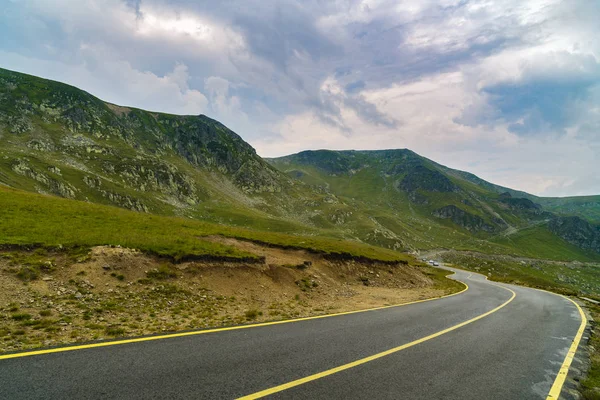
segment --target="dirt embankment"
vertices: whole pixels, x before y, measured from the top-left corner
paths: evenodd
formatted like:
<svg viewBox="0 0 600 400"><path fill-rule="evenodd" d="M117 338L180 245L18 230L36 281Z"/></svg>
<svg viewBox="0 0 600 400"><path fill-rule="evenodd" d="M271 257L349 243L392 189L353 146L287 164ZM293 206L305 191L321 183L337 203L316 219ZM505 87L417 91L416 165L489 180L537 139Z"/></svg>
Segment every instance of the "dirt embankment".
<svg viewBox="0 0 600 400"><path fill-rule="evenodd" d="M363 263L352 261L330 261L320 255L298 250L285 250L232 239L215 237L210 239L235 246L264 257L265 264L221 262L187 262L175 265L131 249L98 247L76 260L63 253L49 253L39 249L32 252L6 251L0 254L0 351L6 351L123 336L131 336L332 313L400 303L443 295L450 289L438 286L435 280L418 267L403 264Z"/></svg>

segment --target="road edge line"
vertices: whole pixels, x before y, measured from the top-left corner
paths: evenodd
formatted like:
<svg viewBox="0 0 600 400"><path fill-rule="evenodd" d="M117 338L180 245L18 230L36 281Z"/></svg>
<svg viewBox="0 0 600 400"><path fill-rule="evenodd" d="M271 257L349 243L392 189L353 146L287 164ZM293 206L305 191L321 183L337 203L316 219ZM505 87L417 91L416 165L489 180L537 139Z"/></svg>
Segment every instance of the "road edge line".
<svg viewBox="0 0 600 400"><path fill-rule="evenodd" d="M524 288L532 289L561 297L569 301L575 305L580 315L581 319L580 326L563 361L551 388L545 400L558 400L567 377L572 362L575 356L588 322L587 318L581 306L572 299L564 295L547 290L521 285L515 285ZM489 281L488 276L481 274L490 283L495 283L495 286L502 287L499 282ZM466 271L459 268L459 270Z"/></svg>
<svg viewBox="0 0 600 400"><path fill-rule="evenodd" d="M237 398L236 400L251 400L258 399L276 393L281 392L294 387L332 375L345 370L350 369L355 367L417 345L443 335L486 317L498 311L513 301L516 296L516 292L508 288L502 286L494 285L512 293L511 298L499 306L485 313L473 318L432 334L397 347L345 364L311 375L298 379L270 388L257 392Z"/></svg>
<svg viewBox="0 0 600 400"><path fill-rule="evenodd" d="M572 362L575 356L588 321L580 305L570 298L560 294L550 292L545 290L536 289L562 297L574 304L579 312L581 319L581 323L579 328L568 351L551 388L545 400L555 400L559 399Z"/></svg>
<svg viewBox="0 0 600 400"><path fill-rule="evenodd" d="M551 388L545 400L557 400L559 399L571 365L581 341L584 332L588 322L587 318L581 306L572 299L564 295L547 290L521 285L515 285L520 287L543 292L553 295L561 297L569 301L575 305L580 315L581 319L580 326L563 361ZM488 280L488 276L478 273L481 275L489 282L501 288L501 284L507 284ZM452 267L465 272L468 271L460 268Z"/></svg>
<svg viewBox="0 0 600 400"><path fill-rule="evenodd" d="M344 312L284 320L237 326L183 332L160 335L110 341L61 347L39 350L27 351L16 353L0 354L0 360L19 358L48 354L65 352L112 346L135 343L159 340L212 333L237 330L284 324L340 316L404 306L442 299L458 295L468 291L469 287L467 283L454 279L465 287L457 292L441 296L398 304ZM456 273L445 276L447 280L451 276L456 275Z"/></svg>

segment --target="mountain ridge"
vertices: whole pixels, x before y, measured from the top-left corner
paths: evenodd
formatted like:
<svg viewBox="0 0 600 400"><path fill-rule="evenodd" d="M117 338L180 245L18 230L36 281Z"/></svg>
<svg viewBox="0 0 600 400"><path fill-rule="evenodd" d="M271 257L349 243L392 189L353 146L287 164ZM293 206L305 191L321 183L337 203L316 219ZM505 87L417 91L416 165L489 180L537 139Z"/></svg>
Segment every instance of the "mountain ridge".
<svg viewBox="0 0 600 400"><path fill-rule="evenodd" d="M394 208L403 209L405 222L411 220L406 216L419 214L421 218L438 219L438 223L447 227L450 222L479 237L492 236L487 239L510 237L515 233L529 228L546 229L572 244L599 251L596 245L587 245L586 239L578 240L581 235L568 235L547 222L557 217L537 202L545 199L532 196L516 197L520 192L489 183L472 174L451 169L419 155L408 149L395 150L341 151L322 150L302 152L292 155L267 160L291 176L330 191L340 198L360 196L373 211L387 201L387 205L381 208L381 212L385 213ZM363 183L359 182L359 174L370 174L368 183L380 182L364 196L355 190ZM575 229L584 229L585 225L580 222L569 225ZM343 180L355 181L354 185L340 184ZM418 230L418 217L412 227L413 232ZM580 219L579 215L570 217Z"/></svg>
<svg viewBox="0 0 600 400"><path fill-rule="evenodd" d="M408 149L331 151L306 151L278 158L263 159L237 134L221 123L204 115L184 116L154 112L107 103L70 85L0 69L0 183L19 189L126 208L141 212L182 216L230 225L241 225L257 229L325 236L358 241L398 250L417 251L441 246L502 253L513 252L525 254L524 243L548 234L564 254L579 254L587 258L589 251L598 253L595 239L587 237L595 231L596 215L600 216L600 196L557 200L542 198L489 183L470 173L445 167ZM555 214L579 219L567 224L549 224ZM553 253L541 243L536 243L540 255Z"/></svg>

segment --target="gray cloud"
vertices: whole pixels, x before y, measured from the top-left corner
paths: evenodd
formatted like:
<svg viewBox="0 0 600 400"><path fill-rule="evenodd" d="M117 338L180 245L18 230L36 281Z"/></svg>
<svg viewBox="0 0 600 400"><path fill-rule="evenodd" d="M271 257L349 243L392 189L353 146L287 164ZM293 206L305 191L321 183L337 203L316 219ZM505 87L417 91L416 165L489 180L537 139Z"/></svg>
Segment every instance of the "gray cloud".
<svg viewBox="0 0 600 400"><path fill-rule="evenodd" d="M482 93L488 96L489 107L486 113L473 116L484 124L493 124L504 121L508 124L508 129L513 133L524 136L534 135L551 136L566 134L566 130L584 121L583 131L589 131L594 118L587 114L590 109L598 106L598 98L592 94L600 88L600 64L592 55L582 55L565 52L553 52L542 59L528 64L522 68L519 78L499 82L482 88ZM471 118L465 117L466 122Z"/></svg>
<svg viewBox="0 0 600 400"><path fill-rule="evenodd" d="M548 183L536 190L546 193L580 193L586 185L567 185L561 171L552 172L526 160L528 154L507 150L525 140L531 148L545 149L553 154L546 139L560 140L574 153L563 156L576 158L583 145L588 151L585 163L600 158L600 149L593 144L600 142L600 44L596 39L600 34L600 2L583 0L553 1L506 0L500 4L482 0L383 0L374 5L363 1L281 0L209 1L175 0L54 0L25 0L0 4L0 50L3 66L73 83L109 101L171 112L206 112L238 131L248 141L259 144L268 137L270 152L298 151L310 146L411 147L451 161L467 149L475 172L483 171L490 155L528 170L502 170L499 160L493 167L509 180L524 181L526 173L545 175ZM572 174L581 174L583 170L571 168Z"/></svg>

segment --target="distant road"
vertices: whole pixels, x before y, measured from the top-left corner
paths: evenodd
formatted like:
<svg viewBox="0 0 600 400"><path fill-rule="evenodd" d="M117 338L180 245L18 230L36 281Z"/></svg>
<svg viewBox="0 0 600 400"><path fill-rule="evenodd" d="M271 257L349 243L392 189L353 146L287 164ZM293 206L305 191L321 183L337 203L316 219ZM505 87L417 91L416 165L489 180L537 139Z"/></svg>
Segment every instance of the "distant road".
<svg viewBox="0 0 600 400"><path fill-rule="evenodd" d="M450 297L390 308L287 323L213 332L115 345L8 358L0 355L0 399L228 399L266 395L272 398L310 399L543 399L547 397L582 324L582 315L575 304L563 297L531 289L488 282L483 276L457 270L455 278L468 284L468 290Z"/></svg>

